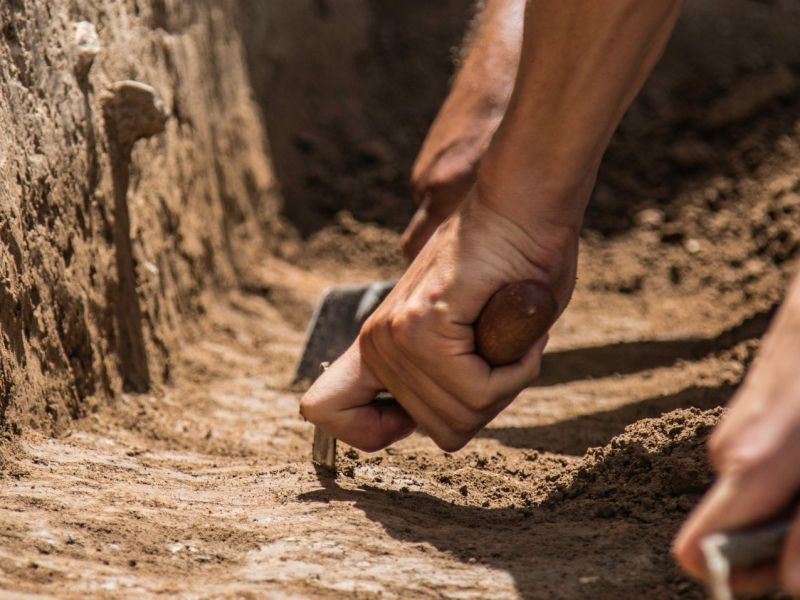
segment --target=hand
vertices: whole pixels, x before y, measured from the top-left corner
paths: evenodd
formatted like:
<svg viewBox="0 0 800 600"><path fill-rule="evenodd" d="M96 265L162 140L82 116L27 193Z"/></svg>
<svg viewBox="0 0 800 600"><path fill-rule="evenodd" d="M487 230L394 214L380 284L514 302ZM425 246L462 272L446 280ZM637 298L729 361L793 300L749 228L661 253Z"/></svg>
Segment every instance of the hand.
<svg viewBox="0 0 800 600"><path fill-rule="evenodd" d="M439 225L457 209L475 183L477 169L504 114L514 85L521 48L525 0L492 0L484 2L468 36L469 42L463 52L462 63L451 90L428 134L413 169L412 184L417 210L403 235L401 245L409 262L414 259Z"/></svg>
<svg viewBox="0 0 800 600"><path fill-rule="evenodd" d="M474 101L460 98L457 88L451 95L431 128L415 163L412 174L412 188L417 209L401 238L402 249L409 262L414 259L440 224L456 211L476 181L477 168L499 123L502 111L488 103L481 109L473 106Z"/></svg>
<svg viewBox="0 0 800 600"><path fill-rule="evenodd" d="M709 448L712 465L718 474L718 479L681 531L675 543L675 554L682 567L691 575L700 579L708 577L699 544L704 537L715 532L733 530L753 525L776 516L795 500L800 490L800 471L797 460L800 455L800 280L798 280L765 339L762 352L732 403L729 411L712 437ZM800 594L800 521L796 519L779 564L734 573L731 582L733 589L739 593L758 594L779 587L792 594Z"/></svg>
<svg viewBox="0 0 800 600"><path fill-rule="evenodd" d="M457 212L440 227L397 284L393 292L366 323L356 343L319 378L301 401L301 413L328 433L362 450L375 451L403 438L419 426L445 451L458 450L512 401L514 397L537 376L546 338L539 341L518 363L493 369L475 353L473 325L485 303L504 284L534 278L552 289L561 311L567 304L574 286L577 250L577 228L554 227L545 222L523 229L480 195L475 188ZM388 389L396 398L400 406L378 406L370 404L376 393Z"/></svg>
<svg viewBox="0 0 800 600"><path fill-rule="evenodd" d="M427 141L415 164L412 179L412 186L415 201L418 207L401 238L401 246L404 254L409 262L413 261L441 223L457 210L464 198L475 182L477 165L485 147L468 146L457 149L449 147L432 159L428 150L429 146ZM434 132L432 129L429 139Z"/></svg>

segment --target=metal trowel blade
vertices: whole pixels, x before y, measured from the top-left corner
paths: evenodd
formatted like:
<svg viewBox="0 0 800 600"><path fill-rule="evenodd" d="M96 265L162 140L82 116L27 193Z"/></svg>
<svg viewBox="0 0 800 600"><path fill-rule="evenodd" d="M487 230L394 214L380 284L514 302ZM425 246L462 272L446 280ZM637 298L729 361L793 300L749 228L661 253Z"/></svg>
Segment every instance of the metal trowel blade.
<svg viewBox="0 0 800 600"><path fill-rule="evenodd" d="M362 285L346 285L333 287L326 290L316 308L307 330L305 346L295 372L294 383L314 380L319 374L320 365L324 362L333 362L355 341L363 324L369 316L381 303L394 287L395 281L385 281Z"/></svg>
<svg viewBox="0 0 800 600"><path fill-rule="evenodd" d="M310 381L320 373L320 367L334 361L355 341L363 324L370 315L382 302L394 287L395 281L386 281L363 285L338 286L326 290L312 317L307 334L306 343L295 373L294 382ZM336 468L336 439L322 431L319 427L315 427L312 449L312 460L316 465L324 467L334 473Z"/></svg>

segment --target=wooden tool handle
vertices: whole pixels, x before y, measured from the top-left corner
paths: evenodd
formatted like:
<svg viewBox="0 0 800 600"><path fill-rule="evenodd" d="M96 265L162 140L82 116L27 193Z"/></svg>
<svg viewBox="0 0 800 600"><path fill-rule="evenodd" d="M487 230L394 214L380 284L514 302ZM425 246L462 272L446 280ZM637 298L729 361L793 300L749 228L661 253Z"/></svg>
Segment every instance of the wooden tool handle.
<svg viewBox="0 0 800 600"><path fill-rule="evenodd" d="M544 336L557 317L557 304L549 288L534 280L526 280L506 285L493 295L482 310L476 322L476 345L478 354L493 367L502 366L515 362L524 356L534 343Z"/></svg>

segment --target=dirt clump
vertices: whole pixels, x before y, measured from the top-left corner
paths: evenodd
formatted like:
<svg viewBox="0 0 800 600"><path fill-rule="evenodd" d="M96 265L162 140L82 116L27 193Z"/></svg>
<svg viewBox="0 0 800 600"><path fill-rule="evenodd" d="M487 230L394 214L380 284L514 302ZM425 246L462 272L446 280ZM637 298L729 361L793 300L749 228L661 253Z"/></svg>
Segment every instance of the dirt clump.
<svg viewBox="0 0 800 600"><path fill-rule="evenodd" d="M721 408L704 411L694 408L676 410L656 419L643 419L627 427L624 433L616 437L606 447L589 449L584 460L574 466L557 481L548 501L550 507L560 515L576 516L589 514L587 507L594 511L594 516L608 518L617 516L628 517L644 522L656 522L663 519L665 513L676 512L682 515L695 504L700 495L707 490L712 480L706 454L707 437L719 420L722 413Z"/></svg>

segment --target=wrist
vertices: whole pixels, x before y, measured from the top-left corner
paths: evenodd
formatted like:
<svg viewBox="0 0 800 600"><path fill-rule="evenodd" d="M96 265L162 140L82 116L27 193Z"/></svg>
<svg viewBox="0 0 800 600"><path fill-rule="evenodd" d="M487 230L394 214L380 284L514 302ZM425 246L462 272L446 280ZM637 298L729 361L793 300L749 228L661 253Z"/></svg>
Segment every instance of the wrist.
<svg viewBox="0 0 800 600"><path fill-rule="evenodd" d="M484 201L498 211L506 215L527 230L539 230L543 225L569 230L575 234L580 230L586 208L595 182L599 158L591 164L582 168L572 167L549 156L537 156L532 148L500 148L494 141L480 164L477 175L477 186Z"/></svg>
<svg viewBox="0 0 800 600"><path fill-rule="evenodd" d="M531 202L525 203L514 203L501 196L492 188L478 181L463 207L464 212L483 221L493 221L503 224L502 238L518 240L515 244L522 248L528 248L526 254L537 257L537 264L541 267L562 264L564 256L569 255L576 250L580 231L580 218L576 223L569 220L550 219Z"/></svg>

